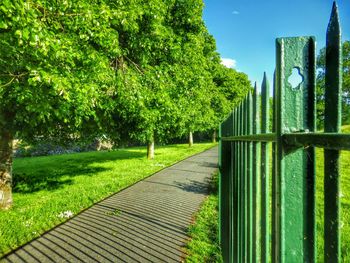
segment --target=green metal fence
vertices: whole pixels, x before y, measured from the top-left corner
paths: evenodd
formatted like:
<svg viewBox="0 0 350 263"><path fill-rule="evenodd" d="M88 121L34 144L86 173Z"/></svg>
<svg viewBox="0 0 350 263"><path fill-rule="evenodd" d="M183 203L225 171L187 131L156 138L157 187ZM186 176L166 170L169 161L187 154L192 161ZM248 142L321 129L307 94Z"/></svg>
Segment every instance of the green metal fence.
<svg viewBox="0 0 350 263"><path fill-rule="evenodd" d="M276 40L276 70L274 79L273 102L273 118L272 133L269 129L269 110L270 90L265 74L260 95L255 84L254 94L249 94L241 104L235 108L225 121L220 126L219 162L220 172L220 239L224 262L316 262L315 191L315 147L324 148L324 243L325 250L317 253L324 253L325 262L340 262L339 189L339 162L340 150L350 150L350 134L341 134L341 80L342 67L340 27L337 8L334 4L327 32L326 61L325 126L324 132L320 133L316 132L316 104L315 81L316 68L315 57L315 39L311 37L281 38ZM294 88L288 81L289 76L296 67L302 77L302 82ZM271 146L273 161L269 160ZM273 183L270 189L270 179Z"/></svg>

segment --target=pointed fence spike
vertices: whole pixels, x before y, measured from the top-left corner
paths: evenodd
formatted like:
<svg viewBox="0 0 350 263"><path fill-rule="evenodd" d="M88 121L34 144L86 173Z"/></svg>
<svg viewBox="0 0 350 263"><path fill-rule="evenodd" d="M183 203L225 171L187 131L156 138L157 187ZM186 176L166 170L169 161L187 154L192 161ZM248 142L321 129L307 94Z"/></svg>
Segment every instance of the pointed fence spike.
<svg viewBox="0 0 350 263"><path fill-rule="evenodd" d="M325 89L325 132L339 132L341 125L341 93L342 71L342 56L341 33L339 17L336 2L334 2L330 19L327 30L326 43L326 58Z"/></svg>
<svg viewBox="0 0 350 263"><path fill-rule="evenodd" d="M271 242L272 244L276 244L277 240L277 233L276 224L277 226L276 210L277 206L276 201L277 192L276 194L276 165L277 161L276 154L276 144L274 141L272 144L272 169L271 198L272 198L271 202L272 206L271 213ZM273 83L272 87L273 91L273 99L272 110L273 114L272 123L272 132L276 133L276 118L277 120L276 113L276 93L277 79L276 68L275 68L273 76ZM276 246L271 246L271 254L272 262L276 262L276 254L277 256Z"/></svg>
<svg viewBox="0 0 350 263"><path fill-rule="evenodd" d="M263 105L262 110L263 122L262 120L261 127L262 133L268 133L269 131L269 111L270 107L269 102L269 83L267 79L266 72L264 72L263 80L261 88L262 104Z"/></svg>
<svg viewBox="0 0 350 263"><path fill-rule="evenodd" d="M260 146L261 144L257 142L253 142L252 163L252 167L253 171L252 176L252 207L253 205L252 214L252 257L256 262L260 262L260 216L259 212L260 202L260 186L259 188L260 180ZM254 91L252 100L253 107L252 122L253 129L251 134L260 134L260 119L259 100L258 87L257 82L255 82Z"/></svg>
<svg viewBox="0 0 350 263"><path fill-rule="evenodd" d="M334 1L330 19L327 30L326 43L326 56L325 79L325 121L324 119L325 132L340 132L341 124L341 96L342 74L342 58L341 31L337 5ZM339 195L340 191L339 180L339 172L340 152L335 150L325 150L324 154L324 238L325 242L324 247L324 262L341 262L340 220L339 215L340 208Z"/></svg>
<svg viewBox="0 0 350 263"><path fill-rule="evenodd" d="M330 41L333 42L335 39L331 36L336 36L340 37L341 32L339 15L338 8L338 7L335 1L334 0L332 10L329 22L327 29L327 44L329 40Z"/></svg>
<svg viewBox="0 0 350 263"><path fill-rule="evenodd" d="M261 262L265 263L269 262L270 251L269 250L270 239L269 212L270 195L269 178L269 147L270 147L268 143L261 143L261 173L260 171L261 177L261 231ZM261 133L269 133L269 113L270 109L269 90L269 84L267 79L266 72L264 72L263 80L261 88Z"/></svg>

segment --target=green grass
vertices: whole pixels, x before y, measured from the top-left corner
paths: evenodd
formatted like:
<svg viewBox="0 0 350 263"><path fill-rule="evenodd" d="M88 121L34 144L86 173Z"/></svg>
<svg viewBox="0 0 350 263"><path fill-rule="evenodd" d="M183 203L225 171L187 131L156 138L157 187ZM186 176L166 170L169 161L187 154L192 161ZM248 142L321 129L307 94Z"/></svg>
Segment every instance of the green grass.
<svg viewBox="0 0 350 263"><path fill-rule="evenodd" d="M203 203L200 210L195 217L195 223L191 226L189 230L189 234L191 239L187 245L186 249L187 255L186 262L206 263L213 262L222 262L222 259L219 245L218 234L218 192L217 188L218 182L218 176L219 175L215 174L210 183L209 193L210 193L206 200Z"/></svg>
<svg viewBox="0 0 350 263"><path fill-rule="evenodd" d="M342 132L345 133L350 133L350 125L346 125L342 126Z"/></svg>
<svg viewBox="0 0 350 263"><path fill-rule="evenodd" d="M178 145L157 147L155 159L151 161L146 160L146 148L132 148L108 152L93 152L42 157L24 158L15 159L13 171L13 191L14 205L10 211L0 211L0 256L38 236L75 214L108 196L148 176L161 169L187 157L211 147L215 144L197 144L190 148L186 145Z"/></svg>
<svg viewBox="0 0 350 263"><path fill-rule="evenodd" d="M341 222L341 246L342 262L350 262L350 161L350 151L342 151L341 156L341 171L340 184L341 192L340 194L341 210L340 218ZM324 197L323 193L324 185L324 173L323 166L324 162L323 149L316 149L316 170L317 174L316 181L316 190L317 194L316 199L316 203L317 241L317 262L324 262L323 254L324 244L323 236L324 232L323 219L324 207L323 203ZM349 130L350 126L347 126Z"/></svg>

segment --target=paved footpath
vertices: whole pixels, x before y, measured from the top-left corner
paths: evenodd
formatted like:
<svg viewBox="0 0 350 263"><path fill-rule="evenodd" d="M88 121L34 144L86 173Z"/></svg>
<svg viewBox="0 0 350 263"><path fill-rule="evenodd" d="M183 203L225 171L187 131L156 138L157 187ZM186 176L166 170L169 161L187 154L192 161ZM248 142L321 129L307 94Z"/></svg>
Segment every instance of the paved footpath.
<svg viewBox="0 0 350 263"><path fill-rule="evenodd" d="M189 158L159 172L150 177L96 204L65 223L55 228L0 260L2 262L143 262L182 262L184 258L183 248L188 238L186 233L194 214L207 194L208 177L217 169L217 146L207 151Z"/></svg>

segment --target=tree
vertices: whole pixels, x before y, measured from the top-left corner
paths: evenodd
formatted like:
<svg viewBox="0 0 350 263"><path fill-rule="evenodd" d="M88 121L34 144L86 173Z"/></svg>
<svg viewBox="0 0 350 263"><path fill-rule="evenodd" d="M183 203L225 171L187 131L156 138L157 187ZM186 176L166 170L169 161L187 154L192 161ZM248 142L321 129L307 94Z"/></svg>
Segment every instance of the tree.
<svg viewBox="0 0 350 263"><path fill-rule="evenodd" d="M202 18L203 0L122 0L82 0L78 1L46 0L19 1L2 0L0 4L0 160L0 207L9 208L12 202L11 188L12 146L13 137L30 141L36 138L56 138L64 140L89 136L105 135L116 141L134 139L148 144L148 157L153 158L155 141L161 142L176 136L215 128L231 104L244 89L245 75L221 67L214 40L208 33Z"/></svg>
<svg viewBox="0 0 350 263"><path fill-rule="evenodd" d="M123 70L118 70L118 79L122 80L118 86L118 95L116 107L116 116L122 108L122 123L128 122L133 128L129 133L131 138L148 143L148 152L153 153L152 147L154 140L161 141L186 133L190 133L205 127L205 121L211 109L208 97L208 86L210 86L210 76L207 70L203 52L207 33L202 17L203 2L199 0L193 1L165 1L153 0L146 3L141 3L143 12L135 31L131 33L122 30L118 30L121 40L121 48L126 51L123 55Z"/></svg>
<svg viewBox="0 0 350 263"><path fill-rule="evenodd" d="M344 41L342 47L343 62L342 87L342 124L350 124L350 41ZM317 94L317 122L319 128L323 128L324 113L324 109L325 79L325 56L326 48L322 48L317 58L317 80L316 78L317 86L316 92Z"/></svg>
<svg viewBox="0 0 350 263"><path fill-rule="evenodd" d="M121 25L117 26L120 42L120 46L123 51L118 60L116 95L116 101L113 115L115 120L128 125L128 130L125 136L148 144L148 158L152 160L154 153L154 142L156 138L160 142L169 132L172 120L171 116L172 102L169 97L168 92L172 83L171 78L168 73L169 69L180 55L180 51L177 45L177 40L176 36L169 26L167 21L171 8L174 4L174 1L168 1L168 4L163 1L155 0L151 1L139 1L136 6L134 1L130 1L128 10L137 16L133 28L125 28ZM113 7L116 12L125 7L115 4Z"/></svg>
<svg viewBox="0 0 350 263"><path fill-rule="evenodd" d="M108 28L110 18L106 7L85 1L74 3L55 1L47 1L43 4L39 1L17 1L3 0L0 5L0 107L0 208L10 208L12 201L11 187L12 175L12 141L14 137L30 140L37 136L70 136L78 132L87 123L92 122L98 125L97 113L104 103L108 103L109 91L115 81L114 71L110 64L110 58L119 55L118 43L114 42L116 33ZM101 55L100 49L109 50ZM95 24L99 24L99 29L93 29Z"/></svg>
<svg viewBox="0 0 350 263"><path fill-rule="evenodd" d="M237 104L246 96L248 92L251 88L251 84L246 74L242 73L230 68L228 68L220 64L216 64L213 70L213 81L215 84L216 90L212 99L212 106L214 110L215 114L214 118L211 123L210 127L215 133L218 127L218 124L222 122Z"/></svg>

